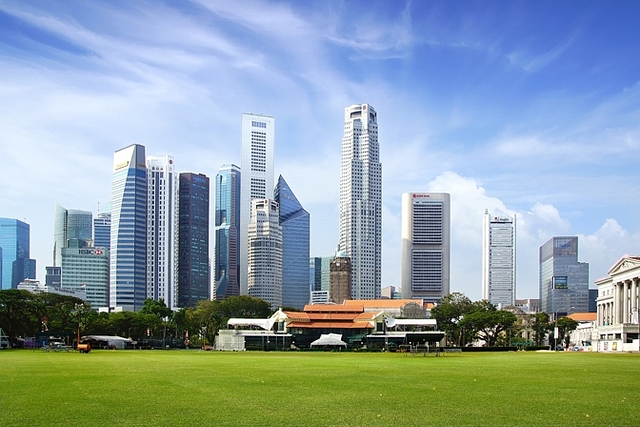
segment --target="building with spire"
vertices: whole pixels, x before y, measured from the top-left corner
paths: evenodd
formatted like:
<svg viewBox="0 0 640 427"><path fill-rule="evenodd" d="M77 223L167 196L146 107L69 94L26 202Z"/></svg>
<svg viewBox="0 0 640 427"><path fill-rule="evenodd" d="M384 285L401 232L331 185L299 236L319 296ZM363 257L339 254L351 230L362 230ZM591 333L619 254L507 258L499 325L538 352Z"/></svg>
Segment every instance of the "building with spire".
<svg viewBox="0 0 640 427"><path fill-rule="evenodd" d="M280 307L282 302L282 228L279 223L279 211L277 202L267 199L254 199L252 203L252 217L248 227L248 295L259 298L269 303L272 308Z"/></svg>
<svg viewBox="0 0 640 427"><path fill-rule="evenodd" d="M381 292L381 271L382 223L382 168L379 158L379 150L377 116L375 109L368 104L351 105L345 109L344 126L344 136L342 140L342 156L340 177L339 218L340 233L339 238L340 247L351 261L351 299L379 299Z"/></svg>

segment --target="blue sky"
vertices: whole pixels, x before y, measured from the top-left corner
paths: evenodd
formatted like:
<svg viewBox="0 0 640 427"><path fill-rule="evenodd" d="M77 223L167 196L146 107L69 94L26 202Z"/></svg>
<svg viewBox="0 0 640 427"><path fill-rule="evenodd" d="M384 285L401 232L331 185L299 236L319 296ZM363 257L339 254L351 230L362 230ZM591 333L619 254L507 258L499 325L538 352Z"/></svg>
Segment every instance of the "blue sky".
<svg viewBox="0 0 640 427"><path fill-rule="evenodd" d="M240 121L242 112L264 113L276 117L275 175L282 174L311 216L312 256L331 256L338 238L338 182L344 107L369 102L378 112L381 162L383 166L383 286L400 286L400 194L412 191L446 191L452 194L452 254L451 289L480 299L481 227L483 211L517 215L518 297L538 297L538 248L553 235L579 235L580 260L591 264L591 281L604 276L622 254L640 254L640 186L638 162L640 149L640 50L639 3L633 2L297 1L4 1L0 1L0 159L0 216L24 219L31 224L31 253L38 263L38 278L44 280L44 267L52 262L54 204L93 211L110 198L113 151L133 143L144 144L149 155L172 154L178 170L204 173L213 177L223 163L240 163Z"/></svg>

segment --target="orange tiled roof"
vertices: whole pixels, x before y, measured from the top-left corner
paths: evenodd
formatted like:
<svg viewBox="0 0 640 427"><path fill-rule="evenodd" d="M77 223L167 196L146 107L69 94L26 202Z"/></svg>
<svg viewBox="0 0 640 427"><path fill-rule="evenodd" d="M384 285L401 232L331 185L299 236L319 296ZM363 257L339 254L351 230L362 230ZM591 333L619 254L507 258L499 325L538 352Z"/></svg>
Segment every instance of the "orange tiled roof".
<svg viewBox="0 0 640 427"><path fill-rule="evenodd" d="M312 321L310 322L292 322L288 324L288 328L303 328L326 329L370 329L374 326L369 322L343 322L321 321Z"/></svg>
<svg viewBox="0 0 640 427"><path fill-rule="evenodd" d="M582 321L595 321L597 318L597 313L593 313L587 312L585 313L573 313L567 316L568 317L574 320L579 322Z"/></svg>
<svg viewBox="0 0 640 427"><path fill-rule="evenodd" d="M333 304L315 304L311 305L305 305L304 312L308 313L313 312L330 312L334 313L341 312L357 312L359 313L364 311L362 304L356 305L349 305L349 306Z"/></svg>
<svg viewBox="0 0 640 427"><path fill-rule="evenodd" d="M343 305L348 306L359 305L365 308L379 308L383 309L388 308L400 308L404 307L407 303L415 303L422 306L422 301L413 299L379 299L377 300L345 300Z"/></svg>

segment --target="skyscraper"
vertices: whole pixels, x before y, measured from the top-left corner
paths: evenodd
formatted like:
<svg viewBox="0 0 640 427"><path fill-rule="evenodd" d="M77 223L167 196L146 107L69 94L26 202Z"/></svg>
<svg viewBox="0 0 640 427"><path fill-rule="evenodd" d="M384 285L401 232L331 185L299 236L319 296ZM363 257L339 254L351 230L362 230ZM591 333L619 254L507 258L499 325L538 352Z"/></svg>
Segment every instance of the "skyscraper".
<svg viewBox="0 0 640 427"><path fill-rule="evenodd" d="M330 262L335 257L310 257L310 268L312 271L312 277L310 278L312 291L329 291L330 279Z"/></svg>
<svg viewBox="0 0 640 427"><path fill-rule="evenodd" d="M351 298L356 299L380 299L381 285L382 187L381 182L382 168L379 158L377 115L373 107L367 104L349 106L345 110L344 136L342 142L342 156L340 182L340 234L339 238L340 248L351 259L352 277Z"/></svg>
<svg viewBox="0 0 640 427"><path fill-rule="evenodd" d="M111 212L102 212L97 215L93 222L94 238L94 247L104 247L110 250L110 239L111 217Z"/></svg>
<svg viewBox="0 0 640 427"><path fill-rule="evenodd" d="M240 236L239 240L240 248L240 294L247 294L248 288L247 263L248 251L247 240L248 225L252 217L251 211L253 199L272 199L274 184L274 152L275 122L273 117L256 114L243 113L242 118L242 161L241 166L243 177L241 184L241 199Z"/></svg>
<svg viewBox="0 0 640 427"><path fill-rule="evenodd" d="M214 265L215 273L214 277L215 299L224 299L230 296L240 296L240 285L239 281L240 275L240 206L241 184L241 171L236 165L228 164L221 167L216 177L215 186L216 190L215 213L215 248Z"/></svg>
<svg viewBox="0 0 640 427"><path fill-rule="evenodd" d="M73 239L77 239L83 242L82 246L87 246L91 243L92 237L92 213L88 211L78 210L68 210L57 204L56 205L54 233L53 266L61 266L62 256L62 249L68 247L69 240Z"/></svg>
<svg viewBox="0 0 640 427"><path fill-rule="evenodd" d="M146 296L147 284L146 276L147 228L147 173L145 153L145 146L134 144L114 152L114 160L111 204L112 208L111 226L110 281L110 307L118 307L124 310L133 311L140 309Z"/></svg>
<svg viewBox="0 0 640 427"><path fill-rule="evenodd" d="M273 309L282 305L282 229L279 223L279 212L278 205L275 201L267 199L257 199L252 201L252 214L251 221L248 226L248 240L249 244L248 257L248 295L259 298L269 303Z"/></svg>
<svg viewBox="0 0 640 427"><path fill-rule="evenodd" d="M0 218L0 253L1 257L0 264L0 289L16 289L19 283L25 279L35 279L36 261L30 258L30 225L17 219L4 218Z"/></svg>
<svg viewBox="0 0 640 427"><path fill-rule="evenodd" d="M94 309L108 307L109 281L109 256L108 249L101 247L82 247L72 244L62 249L61 287L66 290L70 290L86 293L86 302L89 302Z"/></svg>
<svg viewBox="0 0 640 427"><path fill-rule="evenodd" d="M178 307L195 307L198 301L209 299L210 293L209 238L209 218L210 184L209 177L203 174L187 173L181 173L179 177L179 237L178 252L179 256L178 263Z"/></svg>
<svg viewBox="0 0 640 427"><path fill-rule="evenodd" d="M540 247L540 284L540 311L553 316L561 316L575 312L588 312L589 308L588 290L589 286L589 263L578 262L578 236L557 236L552 238Z"/></svg>
<svg viewBox="0 0 640 427"><path fill-rule="evenodd" d="M147 216L147 297L157 301L163 300L168 308L177 308L177 298L178 278L177 274L178 260L178 176L176 172L172 156L162 155L160 156L148 156L147 161L147 195L148 199Z"/></svg>
<svg viewBox="0 0 640 427"><path fill-rule="evenodd" d="M508 306L514 304L516 295L515 282L516 278L515 249L515 216L491 216L487 209L483 221L483 247L482 270L482 298L487 300L496 305Z"/></svg>
<svg viewBox="0 0 640 427"><path fill-rule="evenodd" d="M446 193L403 193L402 198L402 298L407 299L422 299L427 302L439 302L442 297L450 293L450 195Z"/></svg>
<svg viewBox="0 0 640 427"><path fill-rule="evenodd" d="M282 229L282 305L302 309L310 300L309 273L310 231L310 215L301 205L283 177L280 175L274 193L274 197L279 206L279 222Z"/></svg>

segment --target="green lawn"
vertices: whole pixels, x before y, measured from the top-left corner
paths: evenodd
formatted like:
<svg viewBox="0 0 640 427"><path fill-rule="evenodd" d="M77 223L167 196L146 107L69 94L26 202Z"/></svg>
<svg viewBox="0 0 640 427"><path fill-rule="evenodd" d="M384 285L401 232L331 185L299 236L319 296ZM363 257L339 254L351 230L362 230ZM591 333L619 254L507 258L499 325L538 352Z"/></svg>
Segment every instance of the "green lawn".
<svg viewBox="0 0 640 427"><path fill-rule="evenodd" d="M189 351L93 351L89 354L69 353L49 353L25 350L0 351L0 426L77 425L230 425L289 426L334 425L385 426L477 425L604 426L640 425L640 354L557 353L482 353L448 354L444 357L403 355L399 353L270 353L254 352L232 353Z"/></svg>

